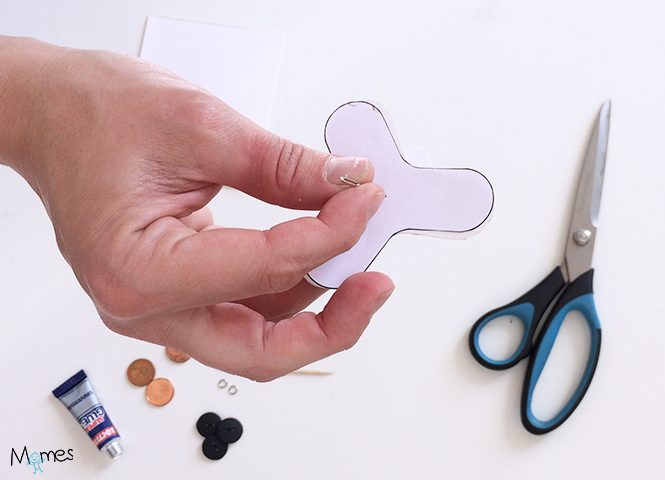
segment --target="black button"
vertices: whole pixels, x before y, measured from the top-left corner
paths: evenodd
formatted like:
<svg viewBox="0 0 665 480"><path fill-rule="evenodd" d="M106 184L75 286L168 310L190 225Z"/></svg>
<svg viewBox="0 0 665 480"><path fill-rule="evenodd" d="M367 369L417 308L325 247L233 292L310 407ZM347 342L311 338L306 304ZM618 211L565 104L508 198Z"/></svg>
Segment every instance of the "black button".
<svg viewBox="0 0 665 480"><path fill-rule="evenodd" d="M222 419L215 412L209 412L202 415L198 420L196 426L197 430L203 437L207 437L215 433Z"/></svg>
<svg viewBox="0 0 665 480"><path fill-rule="evenodd" d="M216 434L218 438L222 441L226 443L233 443L237 441L241 436L243 432L243 428L241 423L237 419L233 418L226 418L219 423Z"/></svg>
<svg viewBox="0 0 665 480"><path fill-rule="evenodd" d="M222 458L226 453L228 448L228 444L223 442L214 435L210 435L203 440L202 448L203 454L209 459L214 460L218 460Z"/></svg>

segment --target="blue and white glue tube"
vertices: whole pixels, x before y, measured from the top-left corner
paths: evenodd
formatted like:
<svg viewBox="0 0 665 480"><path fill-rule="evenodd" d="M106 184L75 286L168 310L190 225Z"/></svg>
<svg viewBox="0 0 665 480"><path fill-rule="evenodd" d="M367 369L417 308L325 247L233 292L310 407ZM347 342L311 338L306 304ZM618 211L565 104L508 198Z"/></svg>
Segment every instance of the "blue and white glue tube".
<svg viewBox="0 0 665 480"><path fill-rule="evenodd" d="M116 458L124 452L119 440L121 438L94 391L85 371L81 370L53 391L53 395L60 400L76 419L100 451L105 450L112 458Z"/></svg>

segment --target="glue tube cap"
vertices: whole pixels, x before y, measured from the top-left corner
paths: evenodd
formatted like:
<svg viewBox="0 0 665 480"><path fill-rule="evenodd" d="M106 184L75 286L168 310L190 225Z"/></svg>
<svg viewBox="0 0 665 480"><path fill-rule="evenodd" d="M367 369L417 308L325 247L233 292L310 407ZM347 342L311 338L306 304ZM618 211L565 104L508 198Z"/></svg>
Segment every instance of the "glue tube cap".
<svg viewBox="0 0 665 480"><path fill-rule="evenodd" d="M113 440L103 447L113 460L114 459L123 454L124 450L119 440Z"/></svg>

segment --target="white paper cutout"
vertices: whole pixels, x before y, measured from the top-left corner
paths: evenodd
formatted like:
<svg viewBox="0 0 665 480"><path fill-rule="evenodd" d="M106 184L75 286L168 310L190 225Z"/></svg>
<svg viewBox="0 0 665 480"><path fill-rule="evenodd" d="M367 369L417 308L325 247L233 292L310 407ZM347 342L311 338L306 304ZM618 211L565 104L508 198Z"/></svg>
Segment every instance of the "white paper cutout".
<svg viewBox="0 0 665 480"><path fill-rule="evenodd" d="M169 70L187 80L205 89L260 126L268 129L273 100L277 86L279 68L286 36L281 32L267 31L156 17L150 16L146 26L140 56Z"/></svg>
<svg viewBox="0 0 665 480"><path fill-rule="evenodd" d="M353 102L340 106L329 118L325 128L325 139L330 152L338 155L365 157L371 161L375 170L374 182L382 187L386 193L385 201L370 221L363 235L354 247L325 263L308 274L308 281L325 288L337 288L345 279L354 274L365 271L393 235L403 232L424 234L446 238L463 239L475 235L490 217L494 200L492 186L484 176L475 170L465 169L420 168L412 166L403 159L382 113L372 104L365 102Z"/></svg>

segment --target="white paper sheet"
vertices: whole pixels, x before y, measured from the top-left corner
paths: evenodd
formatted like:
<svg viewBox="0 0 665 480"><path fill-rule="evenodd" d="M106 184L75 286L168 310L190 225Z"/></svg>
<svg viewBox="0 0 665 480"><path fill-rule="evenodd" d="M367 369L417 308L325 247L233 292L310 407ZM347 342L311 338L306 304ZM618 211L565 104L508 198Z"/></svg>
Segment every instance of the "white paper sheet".
<svg viewBox="0 0 665 480"><path fill-rule="evenodd" d="M264 128L268 127L285 39L285 34L273 31L265 31L149 16L144 35L140 56L169 70L191 82L204 88L247 117Z"/></svg>

